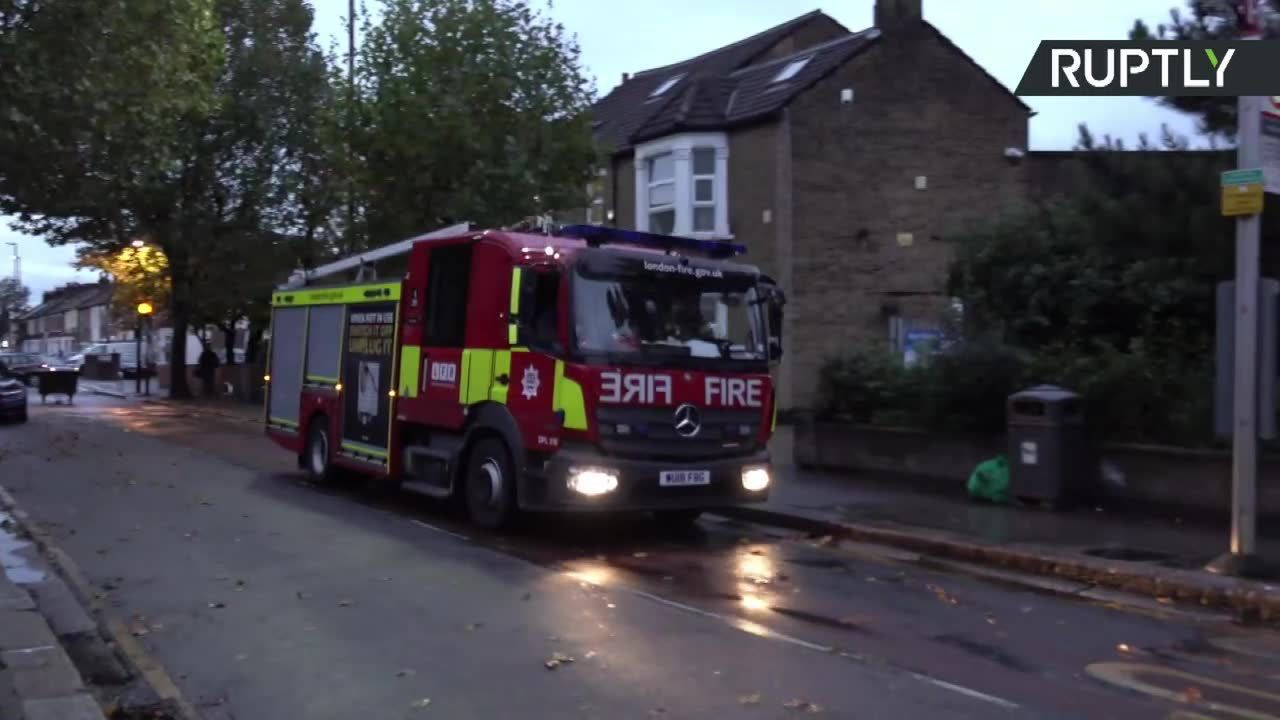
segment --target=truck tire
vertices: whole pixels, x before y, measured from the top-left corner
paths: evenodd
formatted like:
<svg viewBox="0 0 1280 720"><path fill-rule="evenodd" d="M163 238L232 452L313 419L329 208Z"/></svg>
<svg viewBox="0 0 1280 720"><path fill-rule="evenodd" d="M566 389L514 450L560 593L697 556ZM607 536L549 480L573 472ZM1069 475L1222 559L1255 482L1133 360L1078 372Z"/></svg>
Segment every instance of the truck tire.
<svg viewBox="0 0 1280 720"><path fill-rule="evenodd" d="M331 463L332 453L330 445L327 416L321 415L312 419L309 425L308 437L303 456L303 465L310 480L318 484L329 484L334 480L336 472Z"/></svg>
<svg viewBox="0 0 1280 720"><path fill-rule="evenodd" d="M485 437L476 442L468 454L463 486L467 511L473 523L487 529L499 529L509 524L515 515L515 476L509 450L499 438Z"/></svg>

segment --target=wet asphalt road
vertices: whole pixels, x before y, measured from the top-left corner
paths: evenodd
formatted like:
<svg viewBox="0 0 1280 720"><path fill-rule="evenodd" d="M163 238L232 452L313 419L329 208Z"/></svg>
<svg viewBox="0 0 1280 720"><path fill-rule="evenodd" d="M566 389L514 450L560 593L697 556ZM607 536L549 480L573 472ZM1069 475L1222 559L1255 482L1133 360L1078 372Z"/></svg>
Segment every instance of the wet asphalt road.
<svg viewBox="0 0 1280 720"><path fill-rule="evenodd" d="M101 592L107 616L126 622L206 718L779 718L810 714L847 718L1280 718L1280 642L1272 632L1174 612L1134 612L920 567L872 546L836 546L798 533L710 518L688 536L668 534L643 518L535 518L502 537L478 533L441 505L410 495L359 487L325 490L309 485L252 422L83 396L75 406L34 407L29 425L0 427L0 481L76 561ZM557 657L574 660L546 668Z"/></svg>

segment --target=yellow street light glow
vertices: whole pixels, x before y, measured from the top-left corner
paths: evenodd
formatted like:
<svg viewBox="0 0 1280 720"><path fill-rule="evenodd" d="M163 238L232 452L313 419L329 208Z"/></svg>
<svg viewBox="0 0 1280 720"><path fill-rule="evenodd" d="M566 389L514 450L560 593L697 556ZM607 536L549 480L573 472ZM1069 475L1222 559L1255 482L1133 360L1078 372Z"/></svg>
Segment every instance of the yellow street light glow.
<svg viewBox="0 0 1280 720"><path fill-rule="evenodd" d="M151 303L143 301L137 305L137 313L140 315L148 315L152 314L154 309Z"/></svg>

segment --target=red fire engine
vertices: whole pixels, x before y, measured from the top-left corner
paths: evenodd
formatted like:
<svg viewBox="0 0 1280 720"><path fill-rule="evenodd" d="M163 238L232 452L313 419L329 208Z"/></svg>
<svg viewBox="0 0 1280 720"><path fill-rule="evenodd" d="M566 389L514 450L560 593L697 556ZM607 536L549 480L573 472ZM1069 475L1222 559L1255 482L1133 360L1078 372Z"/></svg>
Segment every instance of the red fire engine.
<svg viewBox="0 0 1280 720"><path fill-rule="evenodd" d="M267 434L298 457L300 466L319 482L349 471L386 479L428 496L459 498L476 524L497 528L521 511L641 510L680 524L693 521L704 509L766 500L771 479L767 442L777 419L769 366L781 357L782 292L754 267L730 261L746 249L731 244L573 225L550 233L475 232L464 224L298 275L274 293L266 406ZM389 259L399 263L394 282L369 281L365 274ZM327 285L334 277L359 267L355 285Z"/></svg>

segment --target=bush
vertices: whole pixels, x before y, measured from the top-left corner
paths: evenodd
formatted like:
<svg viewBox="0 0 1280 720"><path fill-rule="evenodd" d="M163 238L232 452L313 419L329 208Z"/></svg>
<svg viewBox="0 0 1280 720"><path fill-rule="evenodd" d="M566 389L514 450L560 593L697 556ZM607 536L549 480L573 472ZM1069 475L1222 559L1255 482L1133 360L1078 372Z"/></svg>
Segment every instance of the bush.
<svg viewBox="0 0 1280 720"><path fill-rule="evenodd" d="M1023 362L1013 351L994 343L970 342L933 357L927 363L908 368L886 350L878 349L831 361L822 368L819 379L820 417L886 425L897 425L954 431L999 432L1004 428L1004 409L1007 396L1018 389L1023 375Z"/></svg>
<svg viewBox="0 0 1280 720"><path fill-rule="evenodd" d="M1205 362L1182 363L1144 351L1140 346L1126 353L1102 347L1088 356L1060 347L1049 348L1032 359L994 341L969 341L933 357L927 364L907 368L885 350L879 349L828 362L821 372L819 386L822 399L818 417L888 426L903 426L935 431L997 433L1005 431L1007 396L1035 384L1054 384L1073 390L1083 395L1088 426L1098 442L1138 442L1192 446L1211 443L1212 376Z"/></svg>

